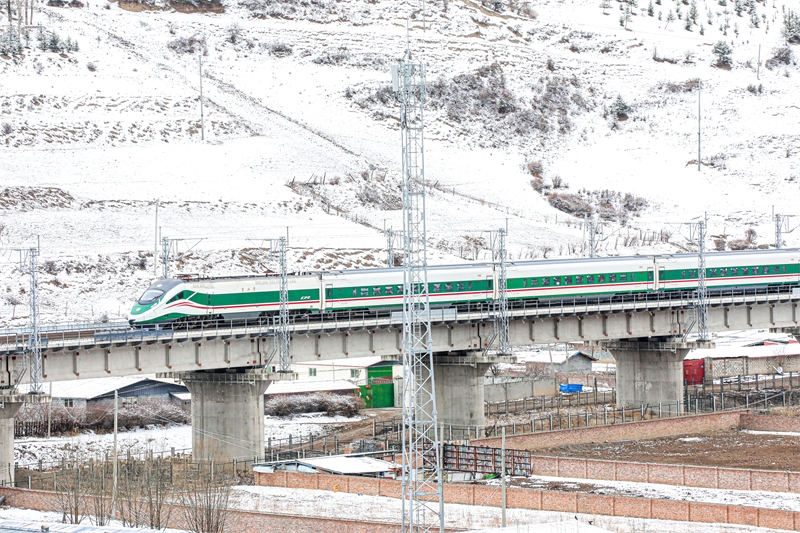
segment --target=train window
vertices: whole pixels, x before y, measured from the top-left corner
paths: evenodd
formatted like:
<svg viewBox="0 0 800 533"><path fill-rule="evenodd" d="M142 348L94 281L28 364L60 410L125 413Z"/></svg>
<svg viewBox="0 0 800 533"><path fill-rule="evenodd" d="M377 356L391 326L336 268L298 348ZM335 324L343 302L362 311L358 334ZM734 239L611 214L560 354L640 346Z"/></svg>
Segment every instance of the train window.
<svg viewBox="0 0 800 533"><path fill-rule="evenodd" d="M616 282L617 280L617 275L612 273L612 274L609 275L609 278L611 282Z"/></svg>
<svg viewBox="0 0 800 533"><path fill-rule="evenodd" d="M728 274L728 269L724 268L722 269L720 269L720 276L727 276Z"/></svg>
<svg viewBox="0 0 800 533"><path fill-rule="evenodd" d="M354 288L352 291L352 296L355 297L357 296L357 289Z"/></svg>
<svg viewBox="0 0 800 533"><path fill-rule="evenodd" d="M539 281L538 278L534 278L530 280L530 283L531 287L535 287L539 285Z"/></svg>
<svg viewBox="0 0 800 533"><path fill-rule="evenodd" d="M471 281L470 280L467 284L468 290L470 290L470 292L473 288L473 282Z"/></svg>
<svg viewBox="0 0 800 533"><path fill-rule="evenodd" d="M309 374L308 372L309 377L316 377L317 375L317 369L315 368L309 368Z"/></svg>
<svg viewBox="0 0 800 533"><path fill-rule="evenodd" d="M570 285L573 283L573 279L571 276L567 276L563 279L565 279L565 284Z"/></svg>
<svg viewBox="0 0 800 533"><path fill-rule="evenodd" d="M453 284L451 283L447 283L449 284L445 284L445 291L450 292L454 291L453 290Z"/></svg>
<svg viewBox="0 0 800 533"><path fill-rule="evenodd" d="M561 278L557 277L554 277L553 280L554 285L558 286L561 285Z"/></svg>
<svg viewBox="0 0 800 533"><path fill-rule="evenodd" d="M433 284L433 292L441 292L441 284Z"/></svg>
<svg viewBox="0 0 800 533"><path fill-rule="evenodd" d="M393 295L394 293L394 287L392 286L386 286L385 289L385 294L388 295Z"/></svg>
<svg viewBox="0 0 800 533"><path fill-rule="evenodd" d="M326 288L326 298L331 298L332 296L332 288Z"/></svg>
<svg viewBox="0 0 800 533"><path fill-rule="evenodd" d="M542 278L542 286L549 286L550 284L550 278L546 277L544 278Z"/></svg>
<svg viewBox="0 0 800 533"><path fill-rule="evenodd" d="M586 277L587 283L594 283L594 276L592 275L590 275Z"/></svg>
<svg viewBox="0 0 800 533"><path fill-rule="evenodd" d="M599 283L603 283L606 281L606 277L605 274L602 274L598 275L598 281Z"/></svg>
<svg viewBox="0 0 800 533"><path fill-rule="evenodd" d="M457 290L460 291L464 291L465 285L463 282L457 284Z"/></svg>
<svg viewBox="0 0 800 533"><path fill-rule="evenodd" d="M730 275L734 276L738 276L739 275L739 271L738 267L734 267L730 269Z"/></svg>
<svg viewBox="0 0 800 533"><path fill-rule="evenodd" d="M684 270L683 269L681 277L684 279L686 278L686 271Z"/></svg>
<svg viewBox="0 0 800 533"><path fill-rule="evenodd" d="M621 273L620 276L620 281L627 281L627 273Z"/></svg>
<svg viewBox="0 0 800 533"><path fill-rule="evenodd" d="M779 273L779 267L777 266L772 266L772 273Z"/></svg>
<svg viewBox="0 0 800 533"><path fill-rule="evenodd" d="M373 287L373 296L380 296L382 295L382 291L380 287Z"/></svg>
<svg viewBox="0 0 800 533"><path fill-rule="evenodd" d="M576 276L575 278L576 284L583 284L583 276Z"/></svg>
<svg viewBox="0 0 800 533"><path fill-rule="evenodd" d="M769 268L768 266L764 266L763 268L762 266L762 274L768 274L769 272Z"/></svg>
<svg viewBox="0 0 800 533"><path fill-rule="evenodd" d="M712 277L716 277L718 274L718 269L709 269L709 276Z"/></svg>
<svg viewBox="0 0 800 533"><path fill-rule="evenodd" d="M494 280L491 279L487 280L487 288L488 290L492 290L493 288L493 281Z"/></svg>
<svg viewBox="0 0 800 533"><path fill-rule="evenodd" d="M742 275L749 275L749 267L742 267L741 272Z"/></svg>
<svg viewBox="0 0 800 533"><path fill-rule="evenodd" d="M360 291L360 295L363 297L368 297L369 295L369 288L361 288Z"/></svg>
<svg viewBox="0 0 800 533"><path fill-rule="evenodd" d="M696 269L694 269L690 271L690 277L693 278L698 278L698 270Z"/></svg>
<svg viewBox="0 0 800 533"><path fill-rule="evenodd" d="M527 279L523 279L523 288L527 288L528 284L528 283Z"/></svg>
<svg viewBox="0 0 800 533"><path fill-rule="evenodd" d="M782 265L781 269L783 273L786 273L787 269L786 271L786 265Z"/></svg>
<svg viewBox="0 0 800 533"><path fill-rule="evenodd" d="M648 281L653 281L654 279L654 273L652 270L648 270Z"/></svg>

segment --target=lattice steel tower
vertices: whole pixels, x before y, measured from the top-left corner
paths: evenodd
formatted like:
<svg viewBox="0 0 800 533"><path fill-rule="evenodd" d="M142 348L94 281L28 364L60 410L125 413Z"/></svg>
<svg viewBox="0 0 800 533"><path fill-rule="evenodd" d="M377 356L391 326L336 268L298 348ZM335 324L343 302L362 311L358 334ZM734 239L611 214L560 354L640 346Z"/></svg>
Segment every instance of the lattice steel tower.
<svg viewBox="0 0 800 533"><path fill-rule="evenodd" d="M698 289L697 293L698 323L698 341L709 341L707 317L707 309L708 305L707 296L706 273L705 248L706 230L706 221L703 220L698 223Z"/></svg>
<svg viewBox="0 0 800 533"><path fill-rule="evenodd" d="M425 188L423 128L423 105L426 98L424 64L413 61L409 46L402 63L392 67L393 90L401 106L403 225L404 256L403 261L404 278L403 295L403 438L402 453L403 531L413 533L432 531L444 532L443 491L440 473L441 462L438 434L431 333L426 250Z"/></svg>
<svg viewBox="0 0 800 533"><path fill-rule="evenodd" d="M38 264L39 248L31 248L20 251L20 266L22 271L28 273L30 278L30 332L27 359L27 363L15 377L16 386L20 383L27 365L29 373L30 394L43 394L42 379L42 363L41 342L39 318L38 285Z"/></svg>
<svg viewBox="0 0 800 533"><path fill-rule="evenodd" d="M280 372L291 372L291 360L289 350L289 345L290 341L288 327L289 322L288 311L288 288L287 265L286 254L287 240L284 236L278 239L278 256L280 280L280 301L278 343L279 341Z"/></svg>
<svg viewBox="0 0 800 533"><path fill-rule="evenodd" d="M499 337L499 342L498 351L500 355L512 355L509 339L508 304L507 275L507 259L506 240L507 232L503 227L495 232L492 232L491 238L492 242L492 249L494 253L494 260L499 270L498 275L498 299L495 305L495 311L494 332L496 337Z"/></svg>

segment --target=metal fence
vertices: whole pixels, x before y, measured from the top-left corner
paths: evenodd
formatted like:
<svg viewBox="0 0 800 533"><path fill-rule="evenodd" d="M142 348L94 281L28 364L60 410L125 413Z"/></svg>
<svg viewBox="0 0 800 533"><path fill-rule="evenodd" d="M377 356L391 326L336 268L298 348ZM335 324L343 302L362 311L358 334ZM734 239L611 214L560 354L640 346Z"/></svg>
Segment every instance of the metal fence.
<svg viewBox="0 0 800 533"><path fill-rule="evenodd" d="M507 400L499 402L485 402L485 415L488 416L533 411L544 411L585 405L615 403L616 399L616 391L598 392L596 389L592 391L551 396L530 397L514 400Z"/></svg>

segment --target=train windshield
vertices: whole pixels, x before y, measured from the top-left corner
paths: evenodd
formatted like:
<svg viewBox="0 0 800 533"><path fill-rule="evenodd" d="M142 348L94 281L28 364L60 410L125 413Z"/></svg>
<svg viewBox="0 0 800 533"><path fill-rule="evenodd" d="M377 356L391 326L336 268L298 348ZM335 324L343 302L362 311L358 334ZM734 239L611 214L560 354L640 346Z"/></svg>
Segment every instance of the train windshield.
<svg viewBox="0 0 800 533"><path fill-rule="evenodd" d="M163 295L165 291L158 289L152 289L152 288L145 291L142 295L138 301L139 304L144 305L151 304L157 300Z"/></svg>

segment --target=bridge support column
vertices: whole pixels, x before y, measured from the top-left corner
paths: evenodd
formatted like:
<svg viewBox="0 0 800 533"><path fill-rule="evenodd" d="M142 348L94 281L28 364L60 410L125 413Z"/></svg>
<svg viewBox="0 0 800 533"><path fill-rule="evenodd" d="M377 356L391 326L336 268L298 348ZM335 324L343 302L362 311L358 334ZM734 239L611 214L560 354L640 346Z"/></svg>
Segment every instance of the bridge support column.
<svg viewBox="0 0 800 533"><path fill-rule="evenodd" d="M644 342L626 341L603 343L604 348L611 352L616 361L616 397L618 406L638 406L642 404L675 403L682 407L683 393L683 360L690 350L697 348L711 348L713 343L685 342L681 340L660 342L648 341Z"/></svg>
<svg viewBox="0 0 800 533"><path fill-rule="evenodd" d="M490 366L499 360L496 356L488 357L481 354L469 354L460 356L434 356L434 377L435 381L438 424L458 428L475 428L479 431L485 427L484 396L484 377ZM510 360L507 356L503 360Z"/></svg>
<svg viewBox="0 0 800 533"><path fill-rule="evenodd" d="M207 373L192 372L181 374L180 377L191 393L192 439L192 453L195 460L203 461L208 460L227 461L237 458L246 458L263 457L265 448L264 394L271 382L270 375L259 373Z"/></svg>
<svg viewBox="0 0 800 533"><path fill-rule="evenodd" d="M15 417L24 403L47 403L51 399L49 395L19 394L0 394L0 485L13 485L15 478L14 463L14 435Z"/></svg>

